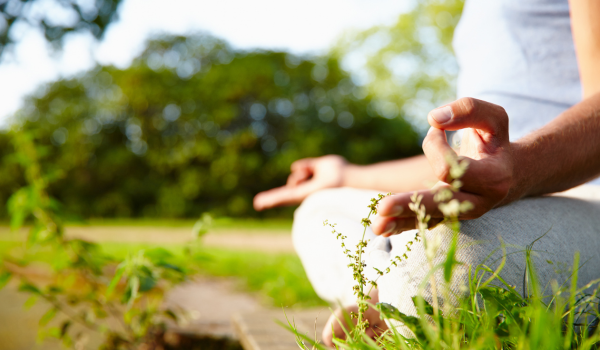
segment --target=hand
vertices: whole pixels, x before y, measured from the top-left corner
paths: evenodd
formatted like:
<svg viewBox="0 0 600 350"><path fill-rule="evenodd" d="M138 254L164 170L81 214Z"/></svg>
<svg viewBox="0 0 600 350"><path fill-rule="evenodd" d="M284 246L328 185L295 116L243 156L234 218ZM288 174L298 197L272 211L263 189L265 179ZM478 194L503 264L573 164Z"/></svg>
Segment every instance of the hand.
<svg viewBox="0 0 600 350"><path fill-rule="evenodd" d="M259 211L277 206L298 204L312 193L322 189L342 186L344 169L348 163L343 157L335 155L328 155L317 158L307 158L298 160L291 165L291 173L288 178L286 185L266 191L257 194L254 199L254 208Z"/></svg>
<svg viewBox="0 0 600 350"><path fill-rule="evenodd" d="M508 116L502 107L483 101L471 98L462 98L454 102L434 110L428 116L428 121L431 127L423 142L423 150L439 181L434 188L448 186L450 168L446 160L447 155L456 157L460 160L467 159L469 165L461 180L463 185L459 191L453 196L461 202L468 201L474 205L473 209L459 216L459 219L473 219L479 217L500 204L504 204L519 197L513 195L507 197L512 186L513 172L513 159L508 132ZM416 228L415 215L408 207L412 193L401 193L383 199L378 206L378 215L373 221L372 230L376 234L385 236ZM418 191L423 196L422 203L432 218L433 225L444 218L431 190ZM448 144L444 130L458 130L465 129L458 155Z"/></svg>

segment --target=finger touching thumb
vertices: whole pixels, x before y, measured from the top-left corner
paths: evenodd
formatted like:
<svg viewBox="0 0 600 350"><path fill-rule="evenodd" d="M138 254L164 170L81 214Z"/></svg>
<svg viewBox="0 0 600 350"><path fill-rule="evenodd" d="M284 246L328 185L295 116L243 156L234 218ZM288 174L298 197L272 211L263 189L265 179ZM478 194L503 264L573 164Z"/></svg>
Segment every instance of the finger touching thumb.
<svg viewBox="0 0 600 350"><path fill-rule="evenodd" d="M497 105L484 101L468 97L459 99L451 103L433 110L428 114L428 123L435 128L453 131L468 128L478 129L494 135L508 137L508 116L503 108Z"/></svg>

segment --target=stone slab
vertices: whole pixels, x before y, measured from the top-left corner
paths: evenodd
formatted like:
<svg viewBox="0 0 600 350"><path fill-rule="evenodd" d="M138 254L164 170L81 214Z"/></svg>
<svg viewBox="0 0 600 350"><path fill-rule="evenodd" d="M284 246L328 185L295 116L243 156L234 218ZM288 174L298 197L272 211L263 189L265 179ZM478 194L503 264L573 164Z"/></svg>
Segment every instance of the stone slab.
<svg viewBox="0 0 600 350"><path fill-rule="evenodd" d="M299 333L306 335L312 339L316 339L321 343L321 332L331 312L328 308L320 308L318 309L312 309L296 310L292 309L270 310L263 310L251 312L243 312L237 313L232 316L232 323L238 338L245 350L295 350L299 349L294 333L284 328L280 323L288 326L288 321L294 324Z"/></svg>

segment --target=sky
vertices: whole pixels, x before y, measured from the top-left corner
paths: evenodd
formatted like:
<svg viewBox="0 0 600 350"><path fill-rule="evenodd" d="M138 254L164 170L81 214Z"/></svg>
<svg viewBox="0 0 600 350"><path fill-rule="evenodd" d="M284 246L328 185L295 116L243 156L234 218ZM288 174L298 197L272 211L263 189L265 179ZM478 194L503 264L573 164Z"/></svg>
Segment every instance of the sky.
<svg viewBox="0 0 600 350"><path fill-rule="evenodd" d="M124 0L119 9L119 20L110 26L101 42L96 42L90 35L74 34L66 38L63 50L55 52L50 48L39 31L27 26L16 28L14 34L20 40L13 53L5 57L0 65L0 127L6 127L8 118L21 106L24 97L35 92L41 84L78 74L92 67L97 63L125 68L143 51L144 42L155 33L185 34L202 31L210 33L227 41L234 47L242 49L269 49L290 51L299 54L314 54L325 53L344 32L394 23L398 16L410 8L412 0L225 0ZM58 10L52 16L59 19L62 14ZM48 11L55 10L49 5ZM50 0L43 2L51 4Z"/></svg>

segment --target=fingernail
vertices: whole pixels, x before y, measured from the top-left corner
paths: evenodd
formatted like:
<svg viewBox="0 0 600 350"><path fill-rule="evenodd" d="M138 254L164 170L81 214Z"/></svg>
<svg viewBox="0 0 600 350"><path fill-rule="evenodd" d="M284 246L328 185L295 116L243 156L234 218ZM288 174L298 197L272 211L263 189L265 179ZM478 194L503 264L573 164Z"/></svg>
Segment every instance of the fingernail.
<svg viewBox="0 0 600 350"><path fill-rule="evenodd" d="M444 106L446 107L439 108L434 110L430 112L431 117L438 123L443 124L449 121L453 116L452 110L450 106Z"/></svg>
<svg viewBox="0 0 600 350"><path fill-rule="evenodd" d="M392 233L396 226L396 222L395 221L391 221L386 225L383 233L382 234Z"/></svg>
<svg viewBox="0 0 600 350"><path fill-rule="evenodd" d="M391 210L389 215L387 216L397 216L401 215L404 209L402 206L393 206Z"/></svg>

